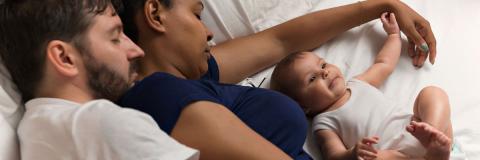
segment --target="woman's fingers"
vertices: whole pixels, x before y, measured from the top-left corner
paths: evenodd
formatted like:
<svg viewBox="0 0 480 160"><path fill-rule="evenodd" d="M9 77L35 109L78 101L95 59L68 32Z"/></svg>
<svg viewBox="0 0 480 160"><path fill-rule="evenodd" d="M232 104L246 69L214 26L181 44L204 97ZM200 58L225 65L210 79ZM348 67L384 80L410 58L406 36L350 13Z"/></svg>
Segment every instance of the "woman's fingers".
<svg viewBox="0 0 480 160"><path fill-rule="evenodd" d="M412 24L413 25L408 25L408 27L403 29L405 33L415 44L416 45L425 52L426 51L428 52L428 46L426 46L427 48L425 48L426 42L417 30L417 28Z"/></svg>
<svg viewBox="0 0 480 160"><path fill-rule="evenodd" d="M419 32L418 33L415 27L408 27L410 28L405 30L411 30L409 31L404 32L412 43L409 43L409 54L411 49L412 48L416 48L415 53L416 51L415 57L413 61L414 62L414 66L419 67L421 67L422 66L424 62L419 62L419 60L425 60L425 57L421 57L426 55L429 51L429 48L423 37L422 38Z"/></svg>
<svg viewBox="0 0 480 160"><path fill-rule="evenodd" d="M436 57L437 55L436 43L436 39L430 26L431 25L427 25L429 26L424 28L425 32L426 32L424 37L425 37L426 42L430 50L429 55L429 60L431 64L435 64Z"/></svg>
<svg viewBox="0 0 480 160"><path fill-rule="evenodd" d="M409 37L408 39L408 45L409 43L408 48L408 55L413 59L416 54L415 51L415 44ZM414 60L413 62L415 62Z"/></svg>
<svg viewBox="0 0 480 160"><path fill-rule="evenodd" d="M419 56L419 60L422 62L418 64L418 67L424 66L423 65L426 60L427 56L429 57L429 60L431 64L435 64L436 54L436 40L429 24L427 21L426 21L421 24L419 24L415 27L410 27L406 33L410 41L413 41L417 48L419 50L423 52L423 53L424 54ZM410 42L409 44L409 51L410 53L410 48L414 47Z"/></svg>
<svg viewBox="0 0 480 160"><path fill-rule="evenodd" d="M434 64L436 57L436 40L431 28L430 23L407 5L400 1L392 1L396 10L397 21L399 22L401 29L407 37L413 44L409 42L409 53L412 57L412 51L415 46L426 54L425 57L423 57L416 55L419 59L414 60L413 63L418 63L418 60L422 60L425 61L427 57L429 57L430 63ZM420 63L415 66L422 66L424 62Z"/></svg>
<svg viewBox="0 0 480 160"><path fill-rule="evenodd" d="M425 53L422 51L420 50L422 49L417 49L417 60L416 58L417 62L417 67L421 67L423 66L427 56L427 53Z"/></svg>

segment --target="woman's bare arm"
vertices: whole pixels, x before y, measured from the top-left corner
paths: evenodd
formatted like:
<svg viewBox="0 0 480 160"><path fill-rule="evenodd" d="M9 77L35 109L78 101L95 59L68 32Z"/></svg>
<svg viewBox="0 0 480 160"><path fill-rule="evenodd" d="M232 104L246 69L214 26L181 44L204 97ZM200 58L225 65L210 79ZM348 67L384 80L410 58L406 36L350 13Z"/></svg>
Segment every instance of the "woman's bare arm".
<svg viewBox="0 0 480 160"><path fill-rule="evenodd" d="M226 83L236 83L249 76L273 65L289 54L299 51L309 50L317 47L336 36L348 30L377 18L384 12L401 12L398 16L400 28L409 35L417 35L409 32L416 32L415 27L411 30L411 26L423 25L426 31L425 37L433 37L433 34L427 21L403 3L397 0L370 0L352 4L323 10L311 13L294 19L261 32L248 36L228 41L212 48L212 53L215 57L219 65L220 73L220 81ZM436 39L429 38L433 47ZM431 54L433 55L435 50L431 47ZM423 42L422 36L420 41Z"/></svg>
<svg viewBox="0 0 480 160"><path fill-rule="evenodd" d="M225 107L215 103L204 101L189 104L182 112L178 121L172 131L171 136L181 143L200 151L200 159L209 160L259 160L287 160L292 159L285 153L251 129L229 110Z"/></svg>

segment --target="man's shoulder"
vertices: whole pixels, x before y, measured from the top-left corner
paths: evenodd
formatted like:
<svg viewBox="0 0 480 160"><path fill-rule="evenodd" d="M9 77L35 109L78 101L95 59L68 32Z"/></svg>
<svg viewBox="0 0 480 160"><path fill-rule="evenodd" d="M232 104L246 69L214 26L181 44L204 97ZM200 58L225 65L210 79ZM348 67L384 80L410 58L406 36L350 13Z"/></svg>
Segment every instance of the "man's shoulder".
<svg viewBox="0 0 480 160"><path fill-rule="evenodd" d="M63 150L73 152L78 152L80 156L90 154L95 156L99 153L111 152L115 158L105 158L108 159L155 159L168 156L173 157L177 156L190 157L196 154L196 150L187 147L180 144L171 138L158 127L153 119L148 115L144 113L133 109L123 108L110 101L101 99L92 101L82 104L72 104L73 106L64 103L55 105L45 104L40 105L30 112L30 116L26 117L23 124L19 129L19 137L25 149L22 154L34 154L40 148L46 151L52 151L52 156L58 156L53 151ZM141 154L130 154L132 153L143 153ZM74 148L68 146L75 146Z"/></svg>
<svg viewBox="0 0 480 160"><path fill-rule="evenodd" d="M78 112L85 113L87 113L87 115L92 114L119 114L124 113L122 114L133 112L135 113L135 111L127 108L123 108L116 104L108 100L102 99L97 99L99 100L94 100L86 103L82 105L82 106L78 108Z"/></svg>
<svg viewBox="0 0 480 160"><path fill-rule="evenodd" d="M151 118L145 113L133 109L123 108L112 102L104 99L100 99L98 100L94 100L83 104L65 103L66 101L59 103L44 103L37 105L33 105L31 106L27 104L27 111L22 120L20 125L23 126L40 125L48 127L54 127L56 128L60 126L71 125L75 125L75 127L98 127L100 128L104 125L113 125L112 122L117 121L129 121L137 119L151 123Z"/></svg>
<svg viewBox="0 0 480 160"><path fill-rule="evenodd" d="M84 104L78 114L85 118L91 119L95 119L108 124L103 125L111 125L107 123L119 124L117 123L119 122L138 121L136 122L142 121L150 123L154 123L153 119L149 115L134 109L121 107L118 105L108 100L101 99L99 100L95 100Z"/></svg>

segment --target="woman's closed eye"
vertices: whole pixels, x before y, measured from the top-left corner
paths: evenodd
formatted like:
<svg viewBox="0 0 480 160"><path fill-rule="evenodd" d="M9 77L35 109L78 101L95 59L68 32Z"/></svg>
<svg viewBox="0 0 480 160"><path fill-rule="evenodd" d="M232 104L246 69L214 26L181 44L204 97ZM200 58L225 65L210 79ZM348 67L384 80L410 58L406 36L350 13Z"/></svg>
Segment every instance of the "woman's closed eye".
<svg viewBox="0 0 480 160"><path fill-rule="evenodd" d="M202 19L200 14L194 14L198 20L202 20Z"/></svg>

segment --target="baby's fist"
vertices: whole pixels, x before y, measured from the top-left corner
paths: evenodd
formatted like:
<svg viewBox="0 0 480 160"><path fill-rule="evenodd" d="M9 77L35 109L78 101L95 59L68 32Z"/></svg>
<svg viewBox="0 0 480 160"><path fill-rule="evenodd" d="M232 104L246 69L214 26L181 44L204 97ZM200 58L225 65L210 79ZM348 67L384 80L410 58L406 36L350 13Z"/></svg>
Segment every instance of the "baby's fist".
<svg viewBox="0 0 480 160"><path fill-rule="evenodd" d="M390 13L386 12L382 14L380 19L383 24L383 27L386 33L390 35L391 34L399 34L400 30L395 17L394 13Z"/></svg>

